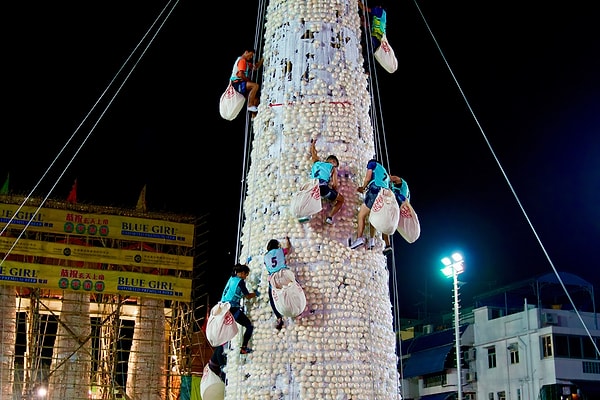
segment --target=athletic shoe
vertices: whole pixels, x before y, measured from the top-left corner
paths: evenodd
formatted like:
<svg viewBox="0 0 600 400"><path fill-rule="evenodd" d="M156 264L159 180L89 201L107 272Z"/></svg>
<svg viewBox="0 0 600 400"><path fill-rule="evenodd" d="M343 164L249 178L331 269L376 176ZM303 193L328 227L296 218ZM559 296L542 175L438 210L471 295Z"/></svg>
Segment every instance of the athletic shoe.
<svg viewBox="0 0 600 400"><path fill-rule="evenodd" d="M369 250L373 249L375 246L375 240L374 238L370 238L369 242L368 247Z"/></svg>
<svg viewBox="0 0 600 400"><path fill-rule="evenodd" d="M332 217L327 217L325 220L326 223L330 225L333 225L333 222Z"/></svg>
<svg viewBox="0 0 600 400"><path fill-rule="evenodd" d="M258 110L257 106L248 106L248 108L247 108L249 112L257 112Z"/></svg>
<svg viewBox="0 0 600 400"><path fill-rule="evenodd" d="M383 253L385 255L390 254L392 251L392 247L389 245L388 245L384 248Z"/></svg>
<svg viewBox="0 0 600 400"><path fill-rule="evenodd" d="M363 245L364 245L365 242L363 237L359 237L350 245L351 249L355 249Z"/></svg>
<svg viewBox="0 0 600 400"><path fill-rule="evenodd" d="M302 218L298 218L298 222L303 223L308 222L310 219L310 217L300 217Z"/></svg>
<svg viewBox="0 0 600 400"><path fill-rule="evenodd" d="M254 351L250 348L246 347L241 347L240 352L240 354L248 354L253 352Z"/></svg>

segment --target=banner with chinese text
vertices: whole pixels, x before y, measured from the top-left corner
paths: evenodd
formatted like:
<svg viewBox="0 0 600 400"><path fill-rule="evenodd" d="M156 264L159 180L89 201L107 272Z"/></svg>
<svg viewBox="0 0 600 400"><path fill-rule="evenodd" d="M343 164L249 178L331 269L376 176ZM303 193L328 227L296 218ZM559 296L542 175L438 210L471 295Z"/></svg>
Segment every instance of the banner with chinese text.
<svg viewBox="0 0 600 400"><path fill-rule="evenodd" d="M10 251L11 254L54 258L64 260L82 261L103 264L112 264L159 268L192 271L193 267L193 257L138 250L132 250L97 247L51 242L46 242L28 239L20 239L15 243L16 238L0 237L0 253L6 253Z"/></svg>
<svg viewBox="0 0 600 400"><path fill-rule="evenodd" d="M5 285L86 292L93 294L100 294L104 293L126 295L137 297L148 297L187 302L191 302L191 293L192 283L191 279L165 275L158 275L121 271L79 268L62 266L45 265L5 260L0 266L0 284Z"/></svg>
<svg viewBox="0 0 600 400"><path fill-rule="evenodd" d="M10 223L10 228L20 228L32 231L100 237L176 245L181 246L192 247L194 238L194 225L161 220L140 218L115 215L79 213L72 210L65 210L42 208L37 212L37 208L28 206L22 206L11 204L0 204L0 228Z"/></svg>

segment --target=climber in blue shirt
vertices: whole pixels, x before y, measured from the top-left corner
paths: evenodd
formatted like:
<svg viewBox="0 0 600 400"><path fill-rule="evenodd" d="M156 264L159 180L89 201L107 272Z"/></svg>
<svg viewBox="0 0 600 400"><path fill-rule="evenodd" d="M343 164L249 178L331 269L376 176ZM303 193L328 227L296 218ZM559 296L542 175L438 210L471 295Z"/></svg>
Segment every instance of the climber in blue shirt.
<svg viewBox="0 0 600 400"><path fill-rule="evenodd" d="M252 352L248 345L252 335L254 327L249 319L242 310L240 302L242 298L251 299L255 297L257 293L249 292L246 286L245 281L249 274L250 270L247 265L237 264L233 269L232 274L225 287L221 299L222 304L226 302L230 304L230 310L236 322L246 329L243 336L242 345L240 350L240 354L246 354Z"/></svg>
<svg viewBox="0 0 600 400"><path fill-rule="evenodd" d="M332 202L332 207L329 211L325 220L326 224L333 224L333 216L339 212L344 202L344 197L338 191L338 173L339 161L335 155L329 155L325 161L321 161L317 153L316 146L316 139L311 139L311 143L310 148L313 165L311 169L311 177L319 180L319 187L321 198Z"/></svg>
<svg viewBox="0 0 600 400"><path fill-rule="evenodd" d="M365 177L362 186L358 187L357 191L364 194L364 200L359 210L358 217L358 222L357 237L350 247L354 249L366 244L363 235L369 213L381 188L390 188L390 177L386 169L375 159L371 159L368 163ZM375 231L373 225L370 226L371 236L371 241L368 248L374 247L374 235Z"/></svg>

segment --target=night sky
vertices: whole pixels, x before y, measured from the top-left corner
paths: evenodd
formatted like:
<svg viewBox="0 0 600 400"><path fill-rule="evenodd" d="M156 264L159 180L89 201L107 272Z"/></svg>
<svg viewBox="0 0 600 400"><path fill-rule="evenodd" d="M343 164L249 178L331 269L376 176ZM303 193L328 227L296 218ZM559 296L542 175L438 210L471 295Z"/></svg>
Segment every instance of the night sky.
<svg viewBox="0 0 600 400"><path fill-rule="evenodd" d="M460 250L466 260L461 291L463 306L468 306L472 296L503 285L556 270L575 273L600 288L596 251L600 235L600 26L592 2L455 1L437 0L418 2L387 0L388 38L400 64L395 74L376 69L391 172L406 178L422 230L421 237L411 245L396 234L394 241L401 314L410 317L426 312L451 311L451 282L440 273L440 258ZM248 46L253 46L257 23L258 1L245 2L246 15L228 16L232 10L222 4L184 0L178 2L96 0L81 2L11 2L5 11L3 156L0 162L0 181L10 172L10 191L27 194L40 182L33 195L65 199L77 178L79 202L134 208L141 189L146 184L149 210L209 216L210 268L215 282L207 284L219 293L235 260L243 159L245 114L230 122L219 117L218 100L226 85L234 59ZM159 17L163 8L171 15L166 19Z"/></svg>

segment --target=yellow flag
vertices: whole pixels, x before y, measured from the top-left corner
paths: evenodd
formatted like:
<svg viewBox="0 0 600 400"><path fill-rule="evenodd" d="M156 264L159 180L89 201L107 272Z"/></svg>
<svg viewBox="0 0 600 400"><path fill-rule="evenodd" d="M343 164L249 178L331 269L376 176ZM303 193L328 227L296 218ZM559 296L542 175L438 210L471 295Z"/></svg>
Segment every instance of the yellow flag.
<svg viewBox="0 0 600 400"><path fill-rule="evenodd" d="M142 189L137 202L136 209L137 211L146 212L147 212L146 201L146 185L144 185Z"/></svg>

